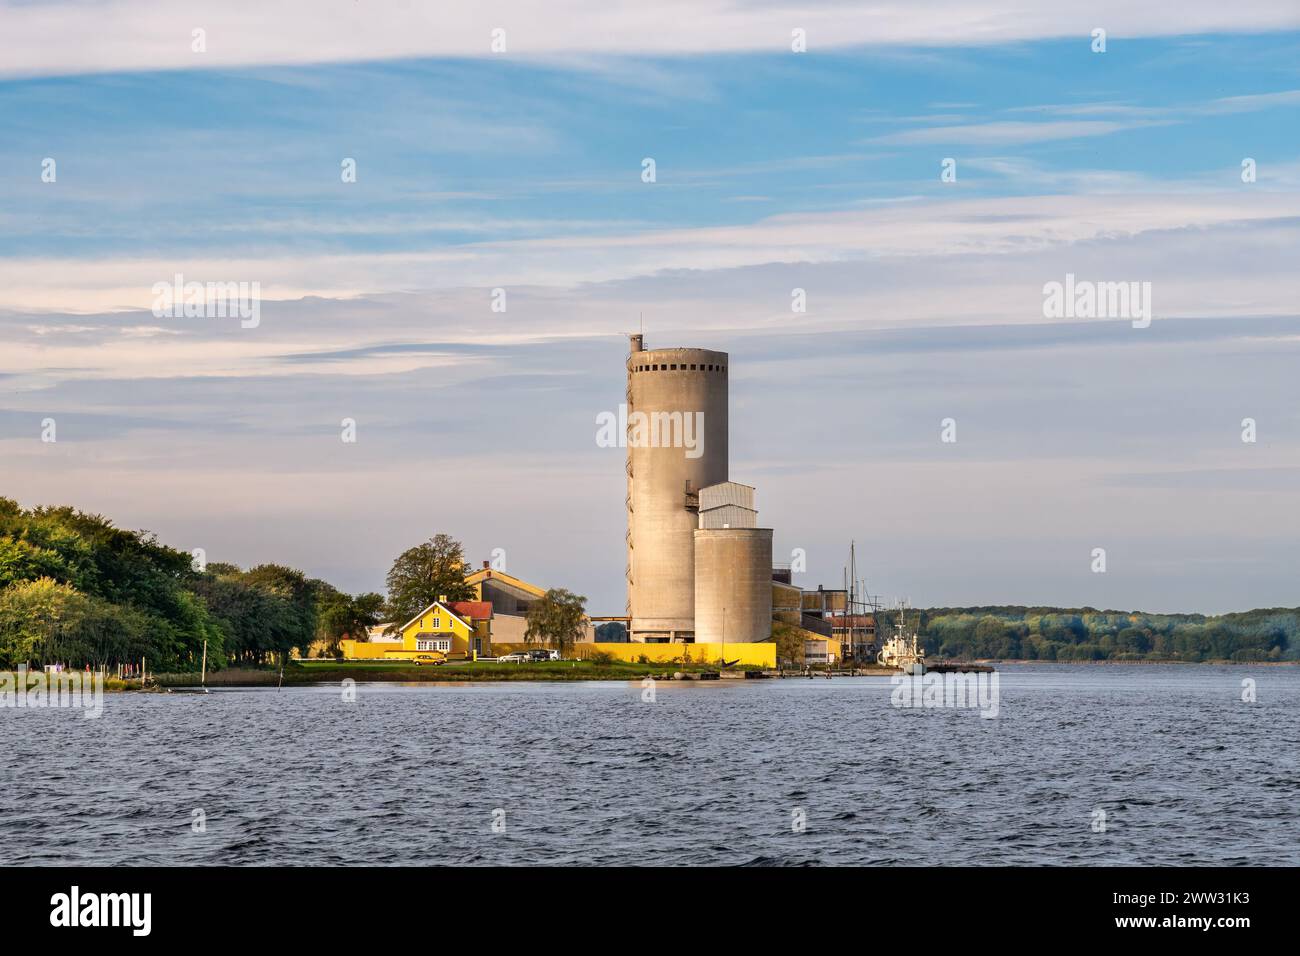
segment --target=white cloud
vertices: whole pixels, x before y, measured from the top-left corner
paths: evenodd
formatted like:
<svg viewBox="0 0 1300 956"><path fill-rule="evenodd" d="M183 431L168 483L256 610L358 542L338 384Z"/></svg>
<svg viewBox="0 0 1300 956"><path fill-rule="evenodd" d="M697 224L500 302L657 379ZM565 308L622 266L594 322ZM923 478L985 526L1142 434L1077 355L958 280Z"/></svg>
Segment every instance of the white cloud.
<svg viewBox="0 0 1300 956"><path fill-rule="evenodd" d="M1244 187L1231 191L1191 194L1174 192L1006 197L868 205L842 211L771 216L751 224L646 230L464 244L398 253L228 258L100 259L0 258L0 307L18 311L98 312L151 307L153 284L181 272L189 281L259 281L264 299L279 300L314 296L344 298L383 293L507 286L572 287L679 271L697 273L781 263L826 263L955 255L1024 256L1033 252L1159 232L1264 223L1300 215L1300 195ZM1282 297L1290 286L1282 284L1275 294ZM1233 277L1221 276L1226 291ZM1212 295L1207 306L1226 297Z"/></svg>
<svg viewBox="0 0 1300 956"><path fill-rule="evenodd" d="M793 28L806 29L810 50L872 45L979 45L1048 37L1076 36L1085 44L1093 27L1104 24L1111 38L1294 29L1300 25L1300 8L1288 0L1167 0L1136 5L1126 0L1061 0L1048 4L1002 4L964 0L887 0L862 8L835 2L739 4L725 0L663 0L657 3L610 3L606 0L552 0L544 4L516 0L489 5L338 0L226 0L219 4L162 0L56 0L38 3L8 1L0 4L0 73L11 75L61 74L432 57L490 57L490 30L506 29L508 56L690 54L763 50L788 53ZM191 51L191 30L206 29L206 53Z"/></svg>
<svg viewBox="0 0 1300 956"><path fill-rule="evenodd" d="M1138 124L1107 121L1051 121L1043 122L997 121L995 122L938 126L903 131L872 138L870 142L897 145L951 144L988 145L1020 144L1105 135L1129 129Z"/></svg>

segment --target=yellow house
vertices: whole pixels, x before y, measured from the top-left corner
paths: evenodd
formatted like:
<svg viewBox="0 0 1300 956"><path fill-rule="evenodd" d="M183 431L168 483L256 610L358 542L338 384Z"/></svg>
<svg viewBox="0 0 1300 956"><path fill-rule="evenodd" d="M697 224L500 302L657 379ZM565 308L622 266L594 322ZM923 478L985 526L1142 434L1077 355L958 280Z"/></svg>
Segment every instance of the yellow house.
<svg viewBox="0 0 1300 956"><path fill-rule="evenodd" d="M398 640L362 642L350 640L340 641L345 659L438 660L445 658L467 658L491 655L490 632L491 605L484 602L448 602L444 599L434 602L398 629Z"/></svg>

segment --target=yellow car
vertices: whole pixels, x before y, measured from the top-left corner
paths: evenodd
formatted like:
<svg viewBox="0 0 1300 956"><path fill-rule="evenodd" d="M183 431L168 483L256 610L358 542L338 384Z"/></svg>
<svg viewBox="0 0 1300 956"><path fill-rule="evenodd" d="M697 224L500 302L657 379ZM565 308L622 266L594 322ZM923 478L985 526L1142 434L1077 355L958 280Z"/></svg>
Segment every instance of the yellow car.
<svg viewBox="0 0 1300 956"><path fill-rule="evenodd" d="M412 659L413 663L417 666L425 664L440 665L444 663L446 656L439 652L423 652L415 655Z"/></svg>

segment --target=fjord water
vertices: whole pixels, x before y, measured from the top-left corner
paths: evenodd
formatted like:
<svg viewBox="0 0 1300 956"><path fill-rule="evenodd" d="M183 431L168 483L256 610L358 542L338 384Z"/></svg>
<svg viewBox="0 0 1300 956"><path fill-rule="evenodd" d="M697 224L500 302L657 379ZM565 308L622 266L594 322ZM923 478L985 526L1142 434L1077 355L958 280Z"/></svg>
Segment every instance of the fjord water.
<svg viewBox="0 0 1300 956"><path fill-rule="evenodd" d="M643 702L639 683L359 684L353 704L336 687L213 691L209 696L110 694L102 718L88 721L74 711L1 709L0 832L10 864L896 864L941 865L1299 864L1300 669L1293 667L1003 665L1000 669L1000 709L994 720L974 710L895 708L888 677L657 684L655 703ZM1244 678L1256 681L1256 703L1242 702ZM807 821L801 833L792 824L800 810Z"/></svg>

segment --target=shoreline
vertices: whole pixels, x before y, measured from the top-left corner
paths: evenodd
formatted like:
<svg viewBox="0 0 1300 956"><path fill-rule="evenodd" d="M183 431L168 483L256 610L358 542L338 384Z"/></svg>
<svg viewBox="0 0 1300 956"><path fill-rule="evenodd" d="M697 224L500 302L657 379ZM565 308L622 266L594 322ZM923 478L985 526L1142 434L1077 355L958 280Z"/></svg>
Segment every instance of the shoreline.
<svg viewBox="0 0 1300 956"><path fill-rule="evenodd" d="M211 672L201 686L198 673L167 673L154 675L158 684L142 688L138 679L126 680L113 677L105 681L103 693L166 693L172 690L279 687L336 686L348 678L360 683L547 683L604 681L635 682L648 678L669 682L810 679L802 669L721 671L701 665L674 665L671 669L649 668L644 665L591 665L587 662L555 662L551 664L487 665L448 665L437 667L380 667L359 662L314 662L285 669L282 680L279 670L231 669ZM971 665L971 670L1010 665L1087 667L1124 666L1170 666L1297 667L1300 661L1229 661L1129 660L1065 661L978 659L970 661L933 661L930 672L956 665ZM899 673L898 669L869 666L850 674L847 670L829 669L830 677L889 677ZM828 669L813 669L812 679L826 679ZM16 671L0 670L16 686Z"/></svg>

